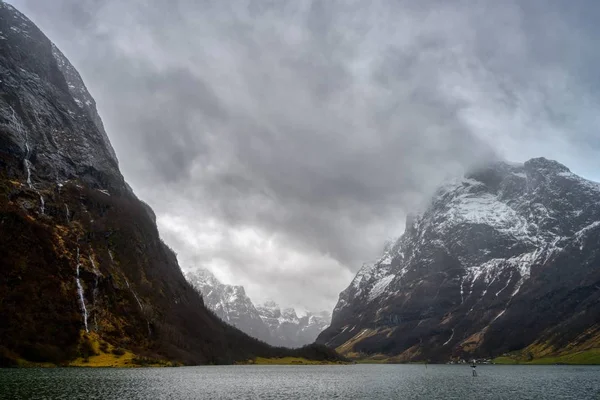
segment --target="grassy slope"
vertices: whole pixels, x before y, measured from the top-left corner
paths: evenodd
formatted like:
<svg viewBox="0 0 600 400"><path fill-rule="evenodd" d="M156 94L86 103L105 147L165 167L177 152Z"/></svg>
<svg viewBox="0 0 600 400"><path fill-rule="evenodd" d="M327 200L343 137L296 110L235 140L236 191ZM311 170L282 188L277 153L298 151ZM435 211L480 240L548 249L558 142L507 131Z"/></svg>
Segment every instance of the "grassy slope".
<svg viewBox="0 0 600 400"><path fill-rule="evenodd" d="M142 367L156 367L179 366L181 364L161 359L152 359L138 356L131 351L116 347L103 340L100 336L95 333L88 333L80 331L81 342L87 344L87 354L65 363L61 363L60 366L77 367L117 367L121 368ZM21 358L18 361L18 366L23 367L55 367L57 364L46 362L32 362Z"/></svg>
<svg viewBox="0 0 600 400"><path fill-rule="evenodd" d="M556 356L537 358L530 360L526 360L522 357L518 355L510 356L504 356L494 359L495 364L519 364L542 365L562 364L583 365L600 365L600 348L597 348L570 354Z"/></svg>
<svg viewBox="0 0 600 400"><path fill-rule="evenodd" d="M600 365L600 324L596 325L584 331L572 342L564 345L558 348L549 341L537 341L521 351L510 353L494 359L497 364L535 364L539 365L550 364Z"/></svg>
<svg viewBox="0 0 600 400"><path fill-rule="evenodd" d="M179 364L160 359L151 359L139 356L128 350L118 348L104 341L100 336L95 333L87 333L81 331L82 340L87 340L92 353L86 357L80 357L70 362L67 366L80 367L125 367L148 366L175 366Z"/></svg>
<svg viewBox="0 0 600 400"><path fill-rule="evenodd" d="M553 333L547 334L537 341L521 350L512 352L493 359L496 364L520 364L543 365L561 364L582 365L600 365L600 324L596 324L582 331L575 330L570 336L560 335ZM411 354L411 349L407 349L404 353L396 355L380 354L367 354L356 352L353 345L375 333L371 330L360 331L360 340L351 339L336 349L339 353L357 363L376 364L412 363L414 353ZM473 351L482 344L483 335L473 335L474 340L467 340L472 347L469 352ZM455 357L455 361L459 358Z"/></svg>

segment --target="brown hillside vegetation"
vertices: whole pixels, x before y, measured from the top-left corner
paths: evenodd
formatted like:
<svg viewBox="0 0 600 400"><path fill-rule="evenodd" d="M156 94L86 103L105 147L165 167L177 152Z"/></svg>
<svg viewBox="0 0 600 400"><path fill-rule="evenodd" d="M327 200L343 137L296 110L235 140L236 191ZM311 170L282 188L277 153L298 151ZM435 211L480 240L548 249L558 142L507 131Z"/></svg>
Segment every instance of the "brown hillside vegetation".
<svg viewBox="0 0 600 400"><path fill-rule="evenodd" d="M22 173L12 167L20 163L4 151L1 160L2 174L0 178L0 298L0 364L13 366L20 358L32 362L67 363L78 358L85 359L96 354L89 338L92 333L113 348L121 348L146 359L173 360L186 364L222 364L262 357L298 356L319 360L337 359L337 354L323 347L315 346L297 350L274 348L248 336L221 321L204 307L201 297L185 280L179 268L175 254L161 240L148 208L132 195L109 195L72 181L64 185L38 186L45 200L45 211L41 213L39 195L24 183ZM90 334L81 334L84 324L76 283L76 263L80 263L80 279L84 293Z"/></svg>

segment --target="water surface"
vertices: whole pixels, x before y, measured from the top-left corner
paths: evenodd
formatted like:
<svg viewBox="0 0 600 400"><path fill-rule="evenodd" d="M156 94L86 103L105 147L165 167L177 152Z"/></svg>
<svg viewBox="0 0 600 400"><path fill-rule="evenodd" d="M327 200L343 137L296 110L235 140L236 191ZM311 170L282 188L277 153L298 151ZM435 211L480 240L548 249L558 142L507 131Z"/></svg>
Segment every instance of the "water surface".
<svg viewBox="0 0 600 400"><path fill-rule="evenodd" d="M470 366L448 365L367 365L348 365L344 366L219 366L167 368L112 369L108 368L0 369L0 398L5 399L258 399L510 399L600 399L600 366L481 366L477 367L478 377L472 378Z"/></svg>

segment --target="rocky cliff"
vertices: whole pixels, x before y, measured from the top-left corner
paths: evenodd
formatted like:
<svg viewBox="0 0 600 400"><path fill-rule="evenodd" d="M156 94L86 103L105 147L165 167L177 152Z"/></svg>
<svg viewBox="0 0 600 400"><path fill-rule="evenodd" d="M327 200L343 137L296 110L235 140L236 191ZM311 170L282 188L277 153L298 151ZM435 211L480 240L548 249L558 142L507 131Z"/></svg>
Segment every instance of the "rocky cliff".
<svg viewBox="0 0 600 400"><path fill-rule="evenodd" d="M31 362L86 363L98 359L108 365L134 363L140 360L172 360L184 363L226 363L261 356L286 355L224 323L204 307L200 294L184 279L175 255L160 239L151 209L135 197L120 173L117 160L91 97L77 72L65 57L35 25L13 7L0 0L0 238L0 366ZM333 354L313 348L310 357L329 357Z"/></svg>
<svg viewBox="0 0 600 400"><path fill-rule="evenodd" d="M448 184L439 190L424 213L408 218L405 232L401 238L389 246L379 260L362 268L348 288L341 293L333 314L332 325L320 335L318 340L348 355L359 357L383 358L397 361L426 360L447 361L454 358L493 357L512 352L527 354L530 358L584 351L600 347L600 185L577 176L566 167L554 161L538 157L523 164L496 163Z"/></svg>

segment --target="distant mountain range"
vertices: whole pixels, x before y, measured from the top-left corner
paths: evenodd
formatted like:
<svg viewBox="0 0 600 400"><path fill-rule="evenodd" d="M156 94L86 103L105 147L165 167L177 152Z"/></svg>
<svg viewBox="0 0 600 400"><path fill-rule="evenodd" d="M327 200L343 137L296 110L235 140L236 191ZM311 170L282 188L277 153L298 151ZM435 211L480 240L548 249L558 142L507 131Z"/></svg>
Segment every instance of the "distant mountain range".
<svg viewBox="0 0 600 400"><path fill-rule="evenodd" d="M495 357L505 354L515 359L532 359L600 350L600 184L581 178L556 161L536 157L522 164L494 163L440 188L425 212L407 219L405 234L388 247L379 260L362 268L348 287L340 294L331 325L319 337L318 342L326 344L351 357L388 359L392 361L447 360L474 357Z"/></svg>
<svg viewBox="0 0 600 400"><path fill-rule="evenodd" d="M298 347L314 342L320 332L329 325L331 315L325 311L318 313L308 313L299 317L293 308L281 309L274 301L269 301L261 305L254 305L251 299L247 296L243 287L223 284L209 271L205 269L198 269L186 274L187 279L203 296L205 305L223 320L252 336L275 346Z"/></svg>

